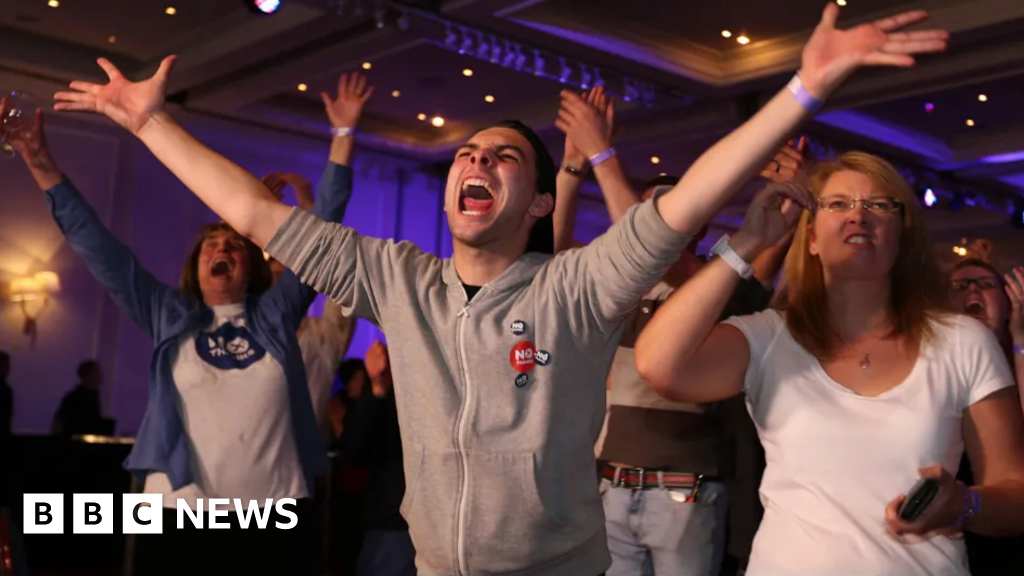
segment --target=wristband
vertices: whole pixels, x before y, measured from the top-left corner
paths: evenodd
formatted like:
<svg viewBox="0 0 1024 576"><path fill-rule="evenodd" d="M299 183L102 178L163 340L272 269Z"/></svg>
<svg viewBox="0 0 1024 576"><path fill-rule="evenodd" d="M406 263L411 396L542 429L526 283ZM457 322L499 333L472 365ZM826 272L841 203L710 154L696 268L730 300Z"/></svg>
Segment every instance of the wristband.
<svg viewBox="0 0 1024 576"><path fill-rule="evenodd" d="M981 507L981 498L979 493L972 488L968 487L961 481L957 481L956 484L961 490L963 494L963 510L960 516L949 528L958 529L962 529L975 516L980 513Z"/></svg>
<svg viewBox="0 0 1024 576"><path fill-rule="evenodd" d="M609 148L589 158L590 166L595 167L608 160L616 155L616 151L614 147L609 147Z"/></svg>
<svg viewBox="0 0 1024 576"><path fill-rule="evenodd" d="M710 255L718 256L744 279L748 279L752 277L754 273L754 269L738 254L733 249L728 243L729 235L723 235L715 244L711 249Z"/></svg>
<svg viewBox="0 0 1024 576"><path fill-rule="evenodd" d="M815 113L822 107L824 103L808 92L802 83L798 72L790 81L787 87L794 97L801 106L811 113Z"/></svg>
<svg viewBox="0 0 1024 576"><path fill-rule="evenodd" d="M353 136L356 132L355 128L343 127L331 127L331 134L335 137Z"/></svg>
<svg viewBox="0 0 1024 576"><path fill-rule="evenodd" d="M1024 354L1024 345L1014 345L1012 350L1014 355L1020 355Z"/></svg>

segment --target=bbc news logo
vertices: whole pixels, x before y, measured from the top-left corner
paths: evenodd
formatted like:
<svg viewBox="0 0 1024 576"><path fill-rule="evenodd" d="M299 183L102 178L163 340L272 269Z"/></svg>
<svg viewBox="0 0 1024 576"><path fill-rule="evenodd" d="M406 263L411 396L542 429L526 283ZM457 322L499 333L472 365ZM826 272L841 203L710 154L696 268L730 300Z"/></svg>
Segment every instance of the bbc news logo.
<svg viewBox="0 0 1024 576"><path fill-rule="evenodd" d="M249 500L245 507L240 499L213 498L196 500L196 508L192 509L184 499L177 499L176 516L176 529L184 529L187 523L198 529L226 529L232 526L226 519L234 512L242 529L267 529L274 510L288 522L275 521L273 528L290 529L297 527L298 516L294 511L296 499L265 499L262 510L257 500ZM113 534L116 514L113 494L73 494L71 516L73 534ZM122 494L121 534L163 534L163 498L162 494ZM24 534L64 534L66 513L63 494L25 494L23 500L24 507L23 530ZM209 522L206 526L204 512L209 512Z"/></svg>

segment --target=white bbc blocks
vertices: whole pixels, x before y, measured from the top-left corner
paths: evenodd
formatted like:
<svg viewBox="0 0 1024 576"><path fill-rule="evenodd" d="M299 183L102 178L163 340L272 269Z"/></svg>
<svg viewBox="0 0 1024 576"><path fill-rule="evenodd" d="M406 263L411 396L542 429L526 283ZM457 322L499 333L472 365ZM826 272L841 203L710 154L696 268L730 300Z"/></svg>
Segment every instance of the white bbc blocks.
<svg viewBox="0 0 1024 576"><path fill-rule="evenodd" d="M113 494L73 494L71 510L71 534L114 534L117 517ZM65 494L24 494L23 526L25 534L65 534L65 519L69 512L65 510ZM162 534L162 496L158 494L122 494L121 532L125 534Z"/></svg>

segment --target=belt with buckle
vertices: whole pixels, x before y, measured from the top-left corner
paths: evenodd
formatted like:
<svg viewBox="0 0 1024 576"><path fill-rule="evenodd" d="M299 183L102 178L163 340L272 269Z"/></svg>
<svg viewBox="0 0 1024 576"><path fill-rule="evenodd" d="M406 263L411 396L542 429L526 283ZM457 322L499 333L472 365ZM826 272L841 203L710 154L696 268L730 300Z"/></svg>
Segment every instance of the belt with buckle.
<svg viewBox="0 0 1024 576"><path fill-rule="evenodd" d="M720 481L717 477L696 474L654 470L648 470L641 468L622 468L607 463L602 472L602 477L610 482L613 487L621 487L639 490L658 488L667 489L692 489L691 499L695 501L702 483Z"/></svg>

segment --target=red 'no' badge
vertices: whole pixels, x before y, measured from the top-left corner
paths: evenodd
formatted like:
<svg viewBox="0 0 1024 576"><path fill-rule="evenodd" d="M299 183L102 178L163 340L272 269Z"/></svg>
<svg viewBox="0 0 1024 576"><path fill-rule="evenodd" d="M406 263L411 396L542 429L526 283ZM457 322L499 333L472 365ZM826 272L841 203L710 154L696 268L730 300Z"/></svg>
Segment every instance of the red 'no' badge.
<svg viewBox="0 0 1024 576"><path fill-rule="evenodd" d="M528 341L523 341L516 344L511 350L509 359L512 366L516 371L523 373L531 371L535 366L535 356L536 350L532 342Z"/></svg>

